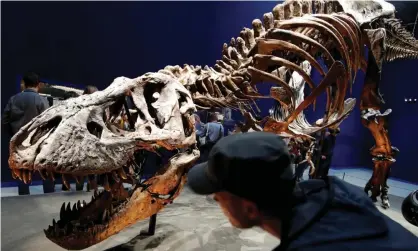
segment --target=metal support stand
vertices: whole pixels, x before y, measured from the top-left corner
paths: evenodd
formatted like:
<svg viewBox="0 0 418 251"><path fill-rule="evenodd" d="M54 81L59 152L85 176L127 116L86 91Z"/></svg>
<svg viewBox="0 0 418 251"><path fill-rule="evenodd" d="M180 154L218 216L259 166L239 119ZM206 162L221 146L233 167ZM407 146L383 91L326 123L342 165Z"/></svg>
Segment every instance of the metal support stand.
<svg viewBox="0 0 418 251"><path fill-rule="evenodd" d="M148 231L144 231L144 230L140 232L140 236L153 236L155 233L156 224L156 220L157 214L155 214L151 216L149 222Z"/></svg>

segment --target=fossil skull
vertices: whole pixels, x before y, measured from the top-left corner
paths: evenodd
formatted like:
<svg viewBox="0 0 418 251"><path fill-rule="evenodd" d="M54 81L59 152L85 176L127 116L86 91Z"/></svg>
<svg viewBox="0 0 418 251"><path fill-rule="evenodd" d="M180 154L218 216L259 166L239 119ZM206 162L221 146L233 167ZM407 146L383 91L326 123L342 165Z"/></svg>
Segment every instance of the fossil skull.
<svg viewBox="0 0 418 251"><path fill-rule="evenodd" d="M122 77L116 78L110 86L103 91L71 99L47 110L20 130L11 141L10 149L12 154L9 160L11 168L17 168L27 170L45 170L76 175L99 174L112 171L121 167L135 151L141 148L148 148L154 145L159 145L169 149L180 148L194 144L195 140L192 114L195 110L190 94L183 85L167 75L159 73L154 73L133 79ZM118 99L123 98L127 92L130 92L139 114L136 122L134 131L124 131L114 128L106 122L106 108L111 107Z"/></svg>
<svg viewBox="0 0 418 251"><path fill-rule="evenodd" d="M189 92L181 83L171 76L161 73L152 73L133 79L122 77L116 78L109 87L101 91L71 99L50 108L22 128L11 140L9 164L13 174L27 183L31 180L33 170L39 171L42 177L54 178L54 174L62 174L64 184L67 176L77 177L95 174L102 178L105 191L94 195L90 203L78 202L71 207L70 203L61 207L60 220L54 221L45 232L46 236L54 242L67 249L82 249L99 242L141 219L149 217L169 203L178 195L185 182L187 171L199 156L199 151L193 148L196 142L193 113L195 108ZM141 150L154 151L157 146L169 149L184 149L174 156L162 170L141 185L129 168L135 163L132 159L135 152ZM121 112L126 96L131 96L136 109L137 116L134 127L130 130L123 130L112 124L112 119ZM132 189L128 192L123 189L122 182L128 183L129 178L134 179ZM128 176L123 168L128 169Z"/></svg>

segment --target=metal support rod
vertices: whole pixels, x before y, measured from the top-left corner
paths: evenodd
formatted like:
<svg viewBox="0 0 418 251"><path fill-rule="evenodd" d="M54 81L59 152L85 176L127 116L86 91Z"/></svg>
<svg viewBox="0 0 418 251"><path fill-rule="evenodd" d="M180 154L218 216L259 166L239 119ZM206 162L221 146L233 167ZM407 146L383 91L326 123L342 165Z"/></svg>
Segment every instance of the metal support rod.
<svg viewBox="0 0 418 251"><path fill-rule="evenodd" d="M155 234L156 224L156 220L157 214L155 214L151 216L149 222L148 230L146 231L141 231L140 235L143 236L153 236Z"/></svg>

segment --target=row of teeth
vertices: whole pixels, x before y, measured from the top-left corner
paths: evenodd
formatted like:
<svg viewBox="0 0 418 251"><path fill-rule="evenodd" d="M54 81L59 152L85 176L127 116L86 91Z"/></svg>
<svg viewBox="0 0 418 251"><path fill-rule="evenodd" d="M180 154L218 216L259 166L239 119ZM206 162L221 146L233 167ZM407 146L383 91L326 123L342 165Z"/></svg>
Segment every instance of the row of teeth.
<svg viewBox="0 0 418 251"><path fill-rule="evenodd" d="M128 177L132 179L132 175L134 175L134 171L131 165L128 168L129 175L126 174L124 168L120 168L108 174L102 174L101 177L103 181L103 186L106 191L110 191L109 176L116 182L120 182L120 180L128 180ZM26 184L30 184L32 180L32 170L22 169L12 169L12 175L14 179L18 178ZM54 172L43 169L39 171L40 175L44 181L48 178L55 182ZM68 182L69 174L62 174L62 181L65 186L69 189L71 189L70 183ZM84 180L84 176L78 176L72 175L78 184ZM90 182L95 179L87 179L91 186L94 186L93 190L96 188L96 184L94 182Z"/></svg>
<svg viewBox="0 0 418 251"><path fill-rule="evenodd" d="M82 226L80 222L77 222L78 217L82 209L86 208L88 204L83 200L83 202L78 201L78 202L73 204L72 209L71 208L71 203L69 202L66 207L65 201L63 204L60 211L60 220L57 222L54 218L51 226L50 224L47 230L44 229L44 233L49 236L58 236L65 235L74 228L78 228L78 232L84 228L85 232L89 231L89 233L94 235L104 226L95 224L92 220ZM110 203L109 207L104 210L101 216L102 223L109 221L111 216L117 211L111 203ZM93 197L92 195L90 204L99 198L103 191L99 192L95 191ZM61 221L66 222L64 227L60 228ZM111 198L112 200L112 194L110 194Z"/></svg>

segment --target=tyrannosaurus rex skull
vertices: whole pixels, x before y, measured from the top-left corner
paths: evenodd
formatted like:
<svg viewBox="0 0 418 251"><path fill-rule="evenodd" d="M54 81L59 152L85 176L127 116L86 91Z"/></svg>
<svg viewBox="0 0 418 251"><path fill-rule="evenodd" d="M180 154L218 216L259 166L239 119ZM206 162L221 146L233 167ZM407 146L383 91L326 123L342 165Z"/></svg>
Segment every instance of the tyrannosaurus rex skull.
<svg viewBox="0 0 418 251"><path fill-rule="evenodd" d="M12 169L31 170L40 170L47 169L58 173L78 175L99 174L112 171L122 167L137 148L146 148L151 145L159 145L171 149L191 145L195 143L193 124L193 116L190 116L195 108L189 92L182 84L167 75L159 73L153 73L134 79L122 77L116 78L110 86L103 91L71 99L47 110L24 127L12 138L10 146L11 154L9 162ZM132 93L132 97L139 114L138 118L135 124L135 131L124 131L112 129L104 119L105 110L130 91Z"/></svg>
<svg viewBox="0 0 418 251"><path fill-rule="evenodd" d="M100 175L105 192L95 194L90 203L79 202L72 206L63 204L58 221L54 221L45 232L47 237L62 247L68 249L82 249L97 243L131 225L156 213L177 196L185 183L187 171L199 156L199 151L193 147L196 142L193 113L195 109L190 93L181 83L171 76L163 73L150 73L134 79L119 77L105 90L71 99L50 108L22 128L11 140L9 164L14 176L28 183L31 179L32 172L36 170L44 177L53 178L56 173L62 174L64 183L67 175L77 177L95 174ZM130 179L124 170L135 164L132 159L134 152L143 149L152 151L158 146L170 149L184 149L170 160L169 163L154 176L142 184L137 181L129 192L123 189L122 183ZM127 94L131 96L136 109L137 118L133 130L123 130L112 124L112 115L119 114L123 106Z"/></svg>

